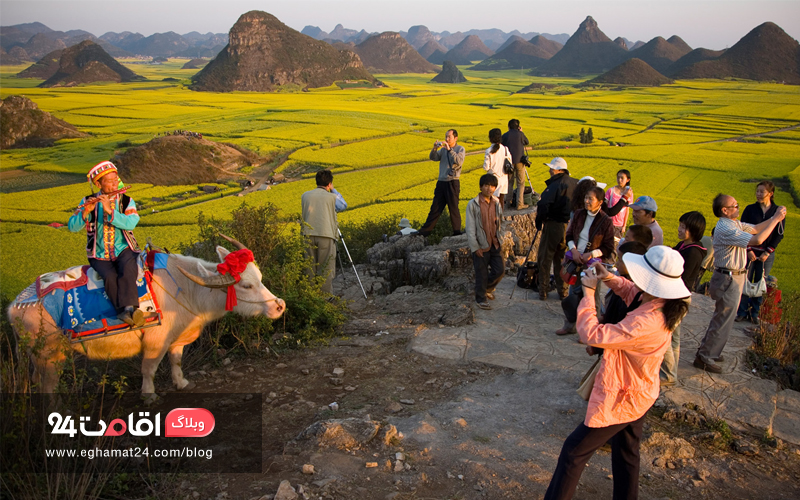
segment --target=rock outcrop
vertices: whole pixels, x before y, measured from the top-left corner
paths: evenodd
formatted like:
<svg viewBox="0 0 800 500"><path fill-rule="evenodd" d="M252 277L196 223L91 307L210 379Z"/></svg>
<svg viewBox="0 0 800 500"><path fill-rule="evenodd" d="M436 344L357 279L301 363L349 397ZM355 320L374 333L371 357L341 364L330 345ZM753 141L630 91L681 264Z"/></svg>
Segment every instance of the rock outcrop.
<svg viewBox="0 0 800 500"><path fill-rule="evenodd" d="M67 138L79 138L89 136L70 124L53 116L45 111L40 110L34 102L23 96L10 96L0 102L0 149L51 146L57 140Z"/></svg>
<svg viewBox="0 0 800 500"><path fill-rule="evenodd" d="M431 80L431 82L442 83L462 83L467 81L463 75L453 62L447 60L443 62L443 69L438 75Z"/></svg>
<svg viewBox="0 0 800 500"><path fill-rule="evenodd" d="M399 33L391 32L386 32L371 37L355 46L355 51L370 72L381 73L425 73L438 72L440 68L425 60Z"/></svg>
<svg viewBox="0 0 800 500"><path fill-rule="evenodd" d="M229 44L206 67L193 77L192 89L202 91L228 92L237 90L262 92L274 90L282 85L295 85L303 88L328 86L339 80L365 80L375 83L375 79L364 67L361 60L355 53L348 51L338 51L327 43L319 41L290 28L268 13L259 11L251 11L241 16L229 32Z"/></svg>
<svg viewBox="0 0 800 500"><path fill-rule="evenodd" d="M43 87L50 87L71 86L101 82L128 82L145 80L144 78L123 66L112 57L100 46L92 41L87 40L76 45L64 49L59 60L59 67L55 74L38 86Z"/></svg>

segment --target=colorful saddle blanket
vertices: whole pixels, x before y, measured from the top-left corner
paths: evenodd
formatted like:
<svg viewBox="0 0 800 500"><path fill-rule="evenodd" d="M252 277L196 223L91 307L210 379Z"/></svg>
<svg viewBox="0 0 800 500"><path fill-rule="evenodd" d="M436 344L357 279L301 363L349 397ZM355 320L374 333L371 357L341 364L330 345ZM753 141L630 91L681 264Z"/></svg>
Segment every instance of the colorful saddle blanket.
<svg viewBox="0 0 800 500"><path fill-rule="evenodd" d="M107 296L102 278L90 266L85 265L39 276L36 281L18 296L15 302L19 308L40 302L60 328L74 339L86 335L129 327L117 319L117 313ZM146 254L142 253L137 261L139 270L136 283L139 297L139 308L147 314L161 312L152 292L149 273L143 265ZM165 268L168 254L157 254L149 261L150 269ZM158 320L157 314L149 320Z"/></svg>

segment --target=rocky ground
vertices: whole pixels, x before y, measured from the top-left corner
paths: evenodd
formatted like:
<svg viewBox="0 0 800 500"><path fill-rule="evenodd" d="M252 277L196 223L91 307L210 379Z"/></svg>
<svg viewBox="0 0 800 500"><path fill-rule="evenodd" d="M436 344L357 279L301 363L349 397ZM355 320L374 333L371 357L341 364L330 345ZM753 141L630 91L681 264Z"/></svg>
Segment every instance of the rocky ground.
<svg viewBox="0 0 800 500"><path fill-rule="evenodd" d="M202 365L185 367L200 392L262 392L265 396L263 419L263 472L259 474L179 475L170 487L170 496L189 499L449 499L542 498L564 439L584 417L586 405L574 394L575 380L550 367L515 370L471 361L450 361L417 353L409 349L416 336L427 329L448 328L473 322L470 297L451 283L467 283L468 278L453 276L449 288L401 289L362 306L345 328L344 336L326 347L293 352L269 359L233 360L219 368ZM800 449L774 438L736 434L694 407L676 407L662 399L648 414L642 451L640 494L642 498L734 498L800 498ZM585 469L576 498L610 498L612 491L610 449L601 449Z"/></svg>

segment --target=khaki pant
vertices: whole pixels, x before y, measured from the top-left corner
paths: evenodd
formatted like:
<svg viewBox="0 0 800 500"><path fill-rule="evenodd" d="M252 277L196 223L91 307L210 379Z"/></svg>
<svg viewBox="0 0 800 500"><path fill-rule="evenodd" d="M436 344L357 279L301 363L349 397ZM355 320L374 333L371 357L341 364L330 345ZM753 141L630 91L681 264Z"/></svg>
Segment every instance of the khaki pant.
<svg viewBox="0 0 800 500"><path fill-rule="evenodd" d="M732 276L715 271L708 286L711 298L715 300L715 309L710 324L697 352L697 356L705 363L714 364L714 360L720 356L727 341L734 322L745 278L744 274Z"/></svg>
<svg viewBox="0 0 800 500"><path fill-rule="evenodd" d="M309 276L321 276L325 277L325 281L321 288L322 292L333 294L332 281L335 275L335 264L337 247L335 239L317 236L309 236L309 243L306 249L307 254L311 257L314 262L314 268L308 270Z"/></svg>

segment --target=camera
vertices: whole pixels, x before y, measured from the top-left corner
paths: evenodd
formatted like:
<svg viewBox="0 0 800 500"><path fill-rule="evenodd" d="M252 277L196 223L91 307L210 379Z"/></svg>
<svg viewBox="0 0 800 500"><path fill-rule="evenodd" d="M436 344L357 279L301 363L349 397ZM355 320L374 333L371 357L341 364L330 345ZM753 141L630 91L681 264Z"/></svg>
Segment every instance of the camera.
<svg viewBox="0 0 800 500"><path fill-rule="evenodd" d="M445 144L441 141L436 141L435 144L436 147L441 147Z"/></svg>

